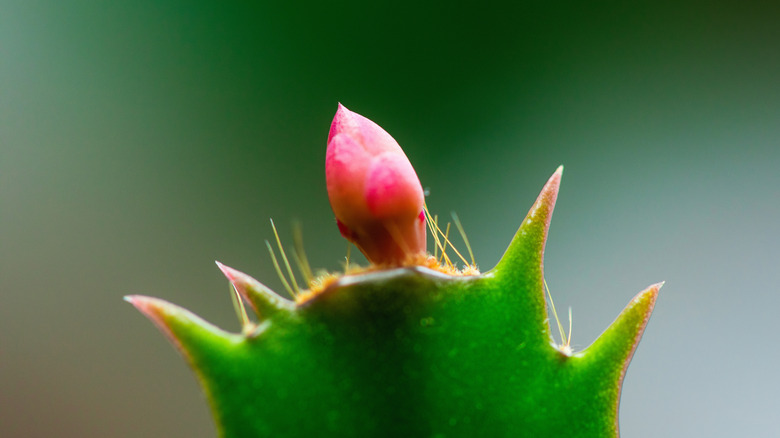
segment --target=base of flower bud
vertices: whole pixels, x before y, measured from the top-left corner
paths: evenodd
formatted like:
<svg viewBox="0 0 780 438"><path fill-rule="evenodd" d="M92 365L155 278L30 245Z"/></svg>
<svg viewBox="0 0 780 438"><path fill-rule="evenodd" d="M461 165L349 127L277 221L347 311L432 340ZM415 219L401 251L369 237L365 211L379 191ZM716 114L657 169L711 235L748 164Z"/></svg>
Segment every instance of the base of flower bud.
<svg viewBox="0 0 780 438"><path fill-rule="evenodd" d="M343 273L326 273L314 279L310 285L308 290L304 290L295 298L296 304L300 305L309 301L319 295L334 283L343 277L400 268L411 267L422 267L447 275L455 277L470 276L479 276L481 273L476 265L468 265L460 269L451 264L442 263L437 257L427 253L418 253L409 255L399 264L374 264L364 267L356 265L350 265L349 269Z"/></svg>

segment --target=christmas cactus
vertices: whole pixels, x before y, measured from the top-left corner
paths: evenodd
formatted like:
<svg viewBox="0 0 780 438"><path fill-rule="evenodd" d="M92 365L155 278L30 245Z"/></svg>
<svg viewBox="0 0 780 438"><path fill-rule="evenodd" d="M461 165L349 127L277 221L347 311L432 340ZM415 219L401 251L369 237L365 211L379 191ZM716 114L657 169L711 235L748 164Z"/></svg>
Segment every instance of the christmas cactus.
<svg viewBox="0 0 780 438"><path fill-rule="evenodd" d="M618 435L618 408L623 377L651 314L661 283L640 292L597 340L583 351L573 352L562 333L561 343L554 342L549 325L542 256L562 174L561 167L548 180L496 267L481 274L471 259L457 267L450 235L425 208L423 191L414 169L394 139L374 122L340 106L329 131L325 180L340 234L359 248L372 265L362 268L346 265L344 273L314 277L301 251L294 252L306 284L300 288L280 243L281 262L271 253L278 272L292 295L288 300L244 273L217 263L234 288L243 332L230 334L182 308L159 299L136 295L125 298L159 327L193 368L210 402L220 437L298 436L303 437L505 437L614 437ZM432 233L434 254L426 253L426 230ZM256 315L257 322L247 317L242 303L247 302Z"/></svg>

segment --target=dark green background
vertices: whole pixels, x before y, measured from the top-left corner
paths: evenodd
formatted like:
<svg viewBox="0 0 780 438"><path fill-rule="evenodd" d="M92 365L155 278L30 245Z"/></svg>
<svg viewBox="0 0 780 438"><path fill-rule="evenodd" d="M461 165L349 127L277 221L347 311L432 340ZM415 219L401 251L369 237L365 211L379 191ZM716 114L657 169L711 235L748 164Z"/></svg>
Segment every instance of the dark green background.
<svg viewBox="0 0 780 438"><path fill-rule="evenodd" d="M626 377L621 414L623 436L771 436L777 433L777 331L780 200L780 16L777 9L743 2L514 2L484 3L323 2L45 1L0 1L0 437L211 437L212 421L192 373L153 327L120 298L132 292L159 296L189 308L225 328L237 330L226 282L213 264L214 258L280 288L264 247L274 217L288 243L293 219L301 218L312 265L337 269L347 247L336 230L324 185L324 157L328 128L338 101L384 126L403 146L429 193L428 204L436 212L458 211L483 270L494 266L547 177L562 163L567 166L547 252L546 275L559 309L574 308L574 346L584 349L636 293L654 281L667 280L648 330Z"/></svg>

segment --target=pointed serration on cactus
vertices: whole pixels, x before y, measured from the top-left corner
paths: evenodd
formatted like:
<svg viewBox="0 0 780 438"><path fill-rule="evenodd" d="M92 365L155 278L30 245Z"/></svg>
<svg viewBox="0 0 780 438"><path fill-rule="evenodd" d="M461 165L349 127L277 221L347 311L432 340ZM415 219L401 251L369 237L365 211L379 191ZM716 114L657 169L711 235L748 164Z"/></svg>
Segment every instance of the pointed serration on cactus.
<svg viewBox="0 0 780 438"><path fill-rule="evenodd" d="M258 325L244 335L225 332L186 310L159 299L140 296L126 297L165 333L194 369L211 403L220 437L295 436L316 437L474 437L478 436L579 437L614 437L618 435L617 414L623 376L653 309L660 284L653 285L636 296L612 324L589 348L569 356L552 342L547 315L542 267L544 248L562 172L560 167L548 181L497 266L483 275L453 276L417 265L342 276L319 292L296 302L282 298L251 277L219 263L219 267L257 314Z"/></svg>

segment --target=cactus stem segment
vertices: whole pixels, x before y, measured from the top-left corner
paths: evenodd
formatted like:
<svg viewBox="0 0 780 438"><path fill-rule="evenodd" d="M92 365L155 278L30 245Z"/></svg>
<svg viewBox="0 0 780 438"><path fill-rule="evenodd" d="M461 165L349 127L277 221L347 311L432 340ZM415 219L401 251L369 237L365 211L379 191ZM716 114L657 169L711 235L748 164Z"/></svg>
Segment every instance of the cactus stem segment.
<svg viewBox="0 0 780 438"><path fill-rule="evenodd" d="M265 241L275 269L291 299L285 298L246 274L216 262L231 284L233 305L241 325L241 333L227 333L185 309L159 299L136 295L124 297L165 334L196 372L210 402L221 437L278 436L406 436L489 437L522 436L586 438L617 438L620 391L626 370L649 319L662 283L653 285L634 297L611 325L588 348L573 354L571 307L567 332L558 314L542 268L545 246L564 166L560 166L548 180L496 267L482 276L462 224L456 213L446 225L429 212L420 180L397 142L377 124L339 105L328 138L325 169L328 194L340 233L368 258L369 267L351 265L349 244L343 273L314 275L304 251L301 226L294 225L294 246L288 249L299 270L297 279L272 219L271 223L280 260L269 240ZM454 223L471 259L454 247L450 234ZM427 253L427 230L434 239L433 255ZM561 338L559 343L552 334L552 318ZM251 305L256 316L248 315L244 300Z"/></svg>
<svg viewBox="0 0 780 438"><path fill-rule="evenodd" d="M395 223L391 215L373 214L367 201L364 209L354 209L350 201L364 202L362 192L355 195L351 181L341 181L342 171L356 166L354 160L338 156L329 163L329 194L338 220L351 220L352 227L341 232L347 236L355 230L366 234L352 241L372 262L367 268L351 265L349 245L343 273L314 276L304 253L300 227L296 227L293 257L308 288L299 287L275 225L271 223L284 266L280 263L270 242L265 241L275 268L291 299L285 298L246 274L216 262L233 287L231 295L241 326L241 334L227 333L184 309L159 299L136 295L125 297L167 336L196 372L212 406L220 436L227 438L254 436L443 436L454 437L523 435L544 437L615 438L618 434L618 408L623 377L653 309L661 282L638 294L594 343L585 349L573 354L571 307L567 332L561 322L543 272L544 249L563 169L561 165L549 179L496 267L484 275L479 274L471 247L457 215L443 228L420 199ZM331 131L337 133L328 146L344 147L373 135L399 157L396 142L373 123L340 108ZM449 233L453 223L460 233L471 261L453 246ZM426 254L426 221L435 241L434 255ZM459 270L447 252L451 248L465 265ZM561 343L556 342L550 326L554 317ZM257 317L248 315L243 301L249 302ZM379 233L379 241L362 238ZM380 208L406 206L380 203ZM363 153L362 146L345 152Z"/></svg>

